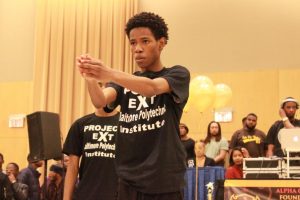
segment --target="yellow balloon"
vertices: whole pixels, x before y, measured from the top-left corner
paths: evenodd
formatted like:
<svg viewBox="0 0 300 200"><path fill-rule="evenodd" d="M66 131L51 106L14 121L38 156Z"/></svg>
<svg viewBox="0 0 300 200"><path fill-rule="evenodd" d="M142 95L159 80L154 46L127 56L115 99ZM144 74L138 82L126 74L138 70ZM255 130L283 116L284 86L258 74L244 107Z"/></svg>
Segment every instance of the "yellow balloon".
<svg viewBox="0 0 300 200"><path fill-rule="evenodd" d="M221 108L223 107L231 100L232 96L232 92L231 88L227 85L222 83L215 85L216 96L213 108Z"/></svg>
<svg viewBox="0 0 300 200"><path fill-rule="evenodd" d="M213 82L208 77L204 76L198 76L194 78L193 78L190 83L190 95L189 100L192 101L193 101L195 97L194 98L195 93L194 92L198 90L200 85L203 84L207 83L209 85L213 85Z"/></svg>
<svg viewBox="0 0 300 200"><path fill-rule="evenodd" d="M213 83L208 77L204 76L198 76L193 79L192 80L190 84L190 97L191 105L193 105L198 111L202 112L204 111L213 105L214 100L215 96L215 92Z"/></svg>
<svg viewBox="0 0 300 200"><path fill-rule="evenodd" d="M189 112L191 105L191 98L189 98L183 110L184 114L185 113Z"/></svg>

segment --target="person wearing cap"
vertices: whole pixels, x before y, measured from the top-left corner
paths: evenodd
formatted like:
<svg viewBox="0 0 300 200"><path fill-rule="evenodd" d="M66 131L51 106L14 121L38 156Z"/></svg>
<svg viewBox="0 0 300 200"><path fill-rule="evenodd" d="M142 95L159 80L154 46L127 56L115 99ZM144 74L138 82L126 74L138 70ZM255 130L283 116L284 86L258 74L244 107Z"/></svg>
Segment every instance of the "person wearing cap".
<svg viewBox="0 0 300 200"><path fill-rule="evenodd" d="M62 200L63 198L64 180L64 170L62 166L55 164L54 164L50 166L47 183L46 192L44 191L44 196L46 200Z"/></svg>
<svg viewBox="0 0 300 200"><path fill-rule="evenodd" d="M180 132L180 136L181 142L184 147L186 151L187 156L186 157L187 165L189 166L193 166L193 163L189 164L189 162L195 158L194 145L195 147L195 141L191 138L188 135L189 130L186 124L182 123L180 123L179 128Z"/></svg>
<svg viewBox="0 0 300 200"><path fill-rule="evenodd" d="M27 158L28 163L28 167L21 170L17 178L21 184L22 183L28 185L28 199L31 200L40 200L41 198L41 190L39 180L40 175L42 175L36 170L39 168L43 166L43 161L39 158L30 154L29 154Z"/></svg>
<svg viewBox="0 0 300 200"><path fill-rule="evenodd" d="M299 104L297 100L292 97L287 97L287 98L283 100L281 104L279 113L281 118L281 120L276 121L270 128L267 135L266 141L268 144L267 157L275 156L282 157L284 156L284 153L281 148L281 145L278 139L278 134L281 128L287 128L300 127L300 120L296 119L295 116L296 112L299 107Z"/></svg>

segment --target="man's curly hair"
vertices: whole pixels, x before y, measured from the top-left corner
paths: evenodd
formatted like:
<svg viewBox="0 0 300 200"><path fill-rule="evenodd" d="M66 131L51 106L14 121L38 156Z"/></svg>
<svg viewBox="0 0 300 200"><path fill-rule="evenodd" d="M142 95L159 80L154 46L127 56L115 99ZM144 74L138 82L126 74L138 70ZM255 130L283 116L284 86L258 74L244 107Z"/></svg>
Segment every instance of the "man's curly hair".
<svg viewBox="0 0 300 200"><path fill-rule="evenodd" d="M162 17L153 13L147 12L142 12L138 14L137 14L128 20L127 25L126 23L125 31L127 35L128 39L129 38L129 34L132 29L140 27L145 27L150 29L154 36L156 40L158 40L163 37L166 39L166 43L169 38L168 33L168 29L167 25Z"/></svg>

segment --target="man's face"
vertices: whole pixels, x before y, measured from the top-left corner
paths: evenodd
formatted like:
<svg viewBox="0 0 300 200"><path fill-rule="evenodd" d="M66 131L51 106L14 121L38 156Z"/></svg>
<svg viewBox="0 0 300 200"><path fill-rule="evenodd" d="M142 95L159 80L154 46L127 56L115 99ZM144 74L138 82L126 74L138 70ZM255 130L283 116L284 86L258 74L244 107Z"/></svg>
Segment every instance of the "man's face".
<svg viewBox="0 0 300 200"><path fill-rule="evenodd" d="M151 69L151 67L156 66L160 61L160 54L165 44L165 42L164 38L162 38L158 40L156 40L153 34L149 28L143 27L139 27L131 30L129 36L130 46L131 44L131 50L133 54L135 60L138 66L143 70Z"/></svg>
<svg viewBox="0 0 300 200"><path fill-rule="evenodd" d="M18 171L16 167L12 164L8 164L6 167L6 173L9 177L10 174L13 174L16 178L18 174Z"/></svg>
<svg viewBox="0 0 300 200"><path fill-rule="evenodd" d="M216 136L218 134L219 130L218 124L216 123L212 123L210 126L210 133L212 136Z"/></svg>
<svg viewBox="0 0 300 200"><path fill-rule="evenodd" d="M182 137L186 135L187 135L187 133L185 127L182 125L180 125L179 127L180 133L181 138Z"/></svg>
<svg viewBox="0 0 300 200"><path fill-rule="evenodd" d="M56 175L57 177L57 174L55 172L51 171L49 171L48 176L49 180L52 181L56 181L57 179Z"/></svg>
<svg viewBox="0 0 300 200"><path fill-rule="evenodd" d="M250 130L251 130L255 129L257 122L257 118L255 116L251 115L249 115L249 117L248 115L246 119L245 126Z"/></svg>
<svg viewBox="0 0 300 200"><path fill-rule="evenodd" d="M41 160L33 163L37 168L38 168L43 166L43 161Z"/></svg>
<svg viewBox="0 0 300 200"><path fill-rule="evenodd" d="M287 117L290 118L294 118L295 114L297 110L297 104L294 102L287 102L285 103L283 108L285 112Z"/></svg>

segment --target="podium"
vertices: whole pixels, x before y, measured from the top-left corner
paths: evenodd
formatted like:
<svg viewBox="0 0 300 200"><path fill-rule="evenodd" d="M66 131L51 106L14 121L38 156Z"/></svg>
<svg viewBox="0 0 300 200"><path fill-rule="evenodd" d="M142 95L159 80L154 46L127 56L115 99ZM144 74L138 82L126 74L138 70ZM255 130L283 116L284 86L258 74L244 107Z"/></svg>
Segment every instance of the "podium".
<svg viewBox="0 0 300 200"><path fill-rule="evenodd" d="M208 167L194 168L196 167L190 168L188 168L185 175L186 185L184 189L184 200L195 200L197 196L197 200L209 200L220 199L216 197L218 195L218 191L223 194L223 184L225 176L225 171L224 167L221 167L217 166L213 167L207 166ZM197 188L197 193L196 191Z"/></svg>

